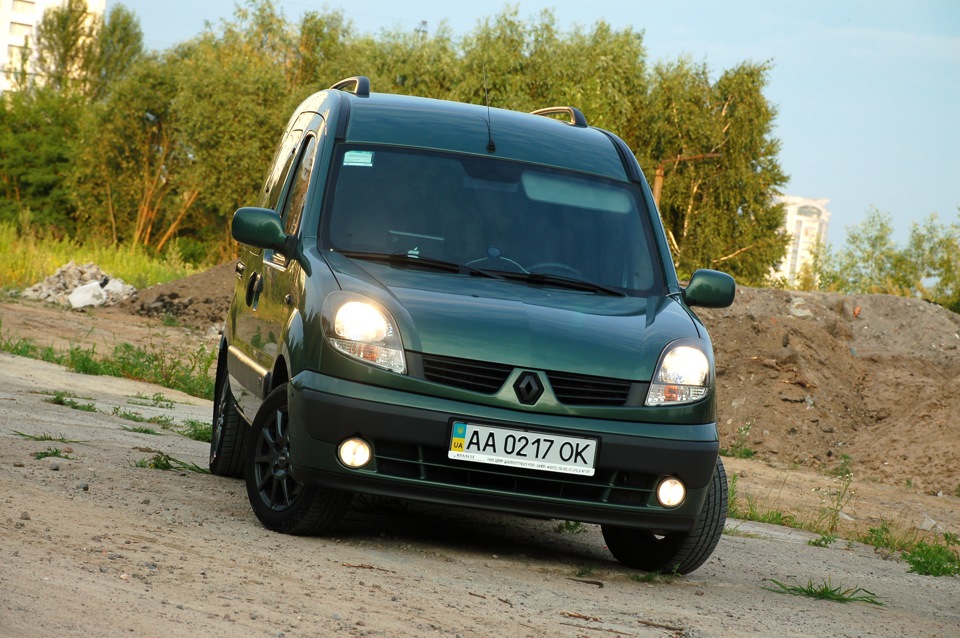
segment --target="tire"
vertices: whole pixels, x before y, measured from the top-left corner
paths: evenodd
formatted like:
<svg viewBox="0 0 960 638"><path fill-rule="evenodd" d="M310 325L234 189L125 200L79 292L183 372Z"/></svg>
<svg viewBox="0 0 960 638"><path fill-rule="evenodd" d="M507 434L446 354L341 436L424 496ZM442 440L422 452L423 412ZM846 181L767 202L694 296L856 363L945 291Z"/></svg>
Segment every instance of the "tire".
<svg viewBox="0 0 960 638"><path fill-rule="evenodd" d="M726 520L728 500L728 488L724 465L718 456L715 472L700 515L693 529L688 532L674 532L660 536L646 530L606 525L602 525L602 533L609 549L616 559L627 566L649 572L688 574L702 565L710 556L719 542Z"/></svg>
<svg viewBox="0 0 960 638"><path fill-rule="evenodd" d="M323 533L337 523L348 507L352 498L351 493L298 482L290 473L288 463L290 447L287 418L287 384L281 384L270 393L258 411L251 429L245 464L247 494L255 514L265 527L273 531L297 535L311 535Z"/></svg>
<svg viewBox="0 0 960 638"><path fill-rule="evenodd" d="M217 372L209 461L209 468L212 474L229 477L239 478L244 475L244 466L245 450L249 427L241 419L231 390L225 365L219 365Z"/></svg>

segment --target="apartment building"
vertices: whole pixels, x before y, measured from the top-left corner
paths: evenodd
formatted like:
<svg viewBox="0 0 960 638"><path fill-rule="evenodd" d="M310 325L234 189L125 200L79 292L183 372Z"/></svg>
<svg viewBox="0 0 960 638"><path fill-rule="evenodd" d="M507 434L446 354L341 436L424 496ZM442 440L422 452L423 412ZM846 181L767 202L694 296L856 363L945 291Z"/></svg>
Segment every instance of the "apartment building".
<svg viewBox="0 0 960 638"><path fill-rule="evenodd" d="M827 209L828 199L815 199L793 196L781 196L774 200L785 205L785 218L784 227L791 236L786 255L779 269L772 274L776 278L783 278L789 286L795 284L804 266L812 264L815 250L818 244L825 244L831 212Z"/></svg>
<svg viewBox="0 0 960 638"><path fill-rule="evenodd" d="M63 0L0 0L0 92L8 91L11 86L11 71L20 67L24 47L33 43L35 28L42 18L46 9L63 4ZM88 11L92 14L104 15L106 0L87 0Z"/></svg>

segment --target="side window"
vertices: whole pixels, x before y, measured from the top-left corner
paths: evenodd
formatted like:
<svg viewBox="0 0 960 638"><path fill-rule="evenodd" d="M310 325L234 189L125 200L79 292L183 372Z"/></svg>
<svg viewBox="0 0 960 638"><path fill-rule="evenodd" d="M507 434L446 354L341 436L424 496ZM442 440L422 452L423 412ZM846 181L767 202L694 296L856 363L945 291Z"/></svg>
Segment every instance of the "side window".
<svg viewBox="0 0 960 638"><path fill-rule="evenodd" d="M306 142L298 164L293 175L293 180L290 187L290 191L281 214L284 224L286 234L293 234L297 232L300 220L302 216L314 164L318 144L316 136L311 136Z"/></svg>
<svg viewBox="0 0 960 638"><path fill-rule="evenodd" d="M302 135L302 131L294 130L289 133L282 142L270 172L268 176L262 206L275 210L280 199L287 176L295 158L297 145Z"/></svg>

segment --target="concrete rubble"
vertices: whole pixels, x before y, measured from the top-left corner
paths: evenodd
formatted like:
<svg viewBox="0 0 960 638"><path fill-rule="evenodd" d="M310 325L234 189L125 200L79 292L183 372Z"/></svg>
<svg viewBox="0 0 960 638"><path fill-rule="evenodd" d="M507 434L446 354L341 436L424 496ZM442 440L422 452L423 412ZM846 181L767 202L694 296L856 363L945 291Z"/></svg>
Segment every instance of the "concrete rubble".
<svg viewBox="0 0 960 638"><path fill-rule="evenodd" d="M72 261L57 270L55 274L21 292L21 297L38 300L70 307L75 309L90 306L112 305L136 295L137 289L121 280L112 278L93 263L78 265Z"/></svg>

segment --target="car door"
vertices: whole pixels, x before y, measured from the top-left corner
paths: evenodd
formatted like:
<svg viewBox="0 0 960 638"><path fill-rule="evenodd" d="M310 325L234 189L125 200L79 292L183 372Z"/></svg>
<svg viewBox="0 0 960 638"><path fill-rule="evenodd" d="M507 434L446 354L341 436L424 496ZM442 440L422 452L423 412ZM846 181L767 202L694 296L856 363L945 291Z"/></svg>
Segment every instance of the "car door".
<svg viewBox="0 0 960 638"><path fill-rule="evenodd" d="M227 333L229 346L228 353L228 366L233 393L239 407L248 419L253 418L269 387L269 373L276 355L276 338L270 344L271 322L262 312L261 303L265 285L265 273L274 258L272 252L241 244L236 267L236 280L234 297L228 317ZM305 113L298 118L282 140L267 176L258 202L259 206L276 210L284 203L295 161L302 150L303 127L317 114Z"/></svg>
<svg viewBox="0 0 960 638"><path fill-rule="evenodd" d="M263 257L262 289L259 301L259 331L257 345L261 359L270 362L268 369L273 369L273 364L280 353L281 336L291 314L300 299L299 262L276 251L264 250ZM286 235L298 235L319 146L318 136L312 133L305 136L300 146L297 160L291 171L290 181L280 212Z"/></svg>

